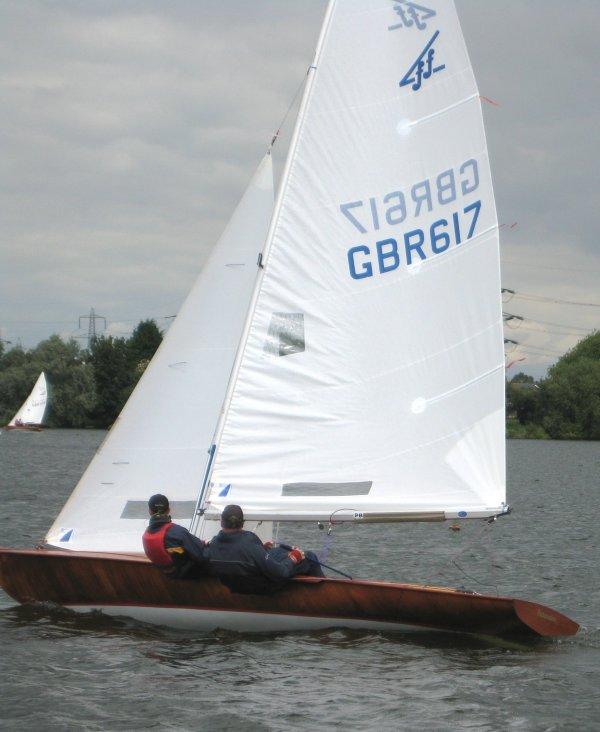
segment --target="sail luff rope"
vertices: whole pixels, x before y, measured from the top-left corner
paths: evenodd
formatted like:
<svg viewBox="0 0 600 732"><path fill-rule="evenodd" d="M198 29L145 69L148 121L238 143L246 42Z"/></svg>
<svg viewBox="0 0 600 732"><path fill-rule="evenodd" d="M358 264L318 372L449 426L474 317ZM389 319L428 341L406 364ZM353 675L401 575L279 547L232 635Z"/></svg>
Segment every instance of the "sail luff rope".
<svg viewBox="0 0 600 732"><path fill-rule="evenodd" d="M307 68L305 76L303 77L294 94L290 103L273 136L269 148L271 150L278 139L282 129L291 111L295 104L297 99L305 84L308 76L313 67L312 65Z"/></svg>

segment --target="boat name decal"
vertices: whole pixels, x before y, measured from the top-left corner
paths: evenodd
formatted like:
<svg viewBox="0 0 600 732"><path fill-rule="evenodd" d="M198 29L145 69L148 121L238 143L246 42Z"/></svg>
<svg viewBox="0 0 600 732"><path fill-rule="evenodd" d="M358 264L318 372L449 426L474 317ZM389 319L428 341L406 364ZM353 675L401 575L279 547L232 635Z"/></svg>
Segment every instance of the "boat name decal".
<svg viewBox="0 0 600 732"><path fill-rule="evenodd" d="M399 249L403 249L406 264L415 266L433 254L440 254L472 237L475 233L481 209L481 200L457 205L459 198L470 196L479 189L480 181L478 166L476 159L468 159L457 167L444 170L437 175L417 182L405 191L395 190L382 195L340 204L339 209L345 220L345 225L351 224L354 235L358 231L363 239L347 250L348 272L353 279L360 279L372 276L376 268L382 274L397 269L400 264L401 256ZM415 220L432 213L441 216L427 228L418 227ZM366 240L372 237L379 240L368 246ZM402 224L402 233L396 234L395 230ZM447 208L452 204L456 207L453 211Z"/></svg>
<svg viewBox="0 0 600 732"><path fill-rule="evenodd" d="M410 187L410 194L401 190L395 190L377 197L371 197L365 200L355 200L340 204L339 210L358 232L365 234L369 231L378 231L384 219L388 226L396 226L405 222L408 217L417 218L432 212L434 208L442 208L456 201L459 193L466 196L476 191L480 184L478 165L476 159L468 159L455 169L451 168L444 170L430 179L421 180Z"/></svg>
<svg viewBox="0 0 600 732"><path fill-rule="evenodd" d="M477 200L460 211L453 212L450 220L443 218L432 223L428 230L417 228L404 233L400 246L405 254L406 264L413 267L416 273L421 261L428 259L430 255L442 254L449 249L451 245L459 245L464 240L470 239L474 234L481 207L481 201ZM373 276L375 266L380 274L396 270L401 264L402 256L399 250L398 238L387 238L376 242L375 247L376 252L374 259L370 246L360 245L350 248L347 253L349 272L352 279L361 279Z"/></svg>
<svg viewBox="0 0 600 732"><path fill-rule="evenodd" d="M398 16L400 16L401 22L388 26L389 32L403 27L408 28L414 27L419 30L426 30L428 20L436 15L436 11L413 2L405 0L393 0L394 4L394 10Z"/></svg>
<svg viewBox="0 0 600 732"><path fill-rule="evenodd" d="M440 32L436 31L415 61L411 66L399 83L400 87L410 85L413 91L417 91L421 88L423 80L428 80L433 74L445 69L445 63L434 67L434 59L436 51L433 46Z"/></svg>

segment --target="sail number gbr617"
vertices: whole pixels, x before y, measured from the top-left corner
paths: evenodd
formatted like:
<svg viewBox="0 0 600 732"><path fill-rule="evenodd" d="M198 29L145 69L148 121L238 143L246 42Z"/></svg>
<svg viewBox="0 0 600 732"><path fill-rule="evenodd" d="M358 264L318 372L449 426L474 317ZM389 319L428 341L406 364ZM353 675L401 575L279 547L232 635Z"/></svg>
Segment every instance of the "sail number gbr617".
<svg viewBox="0 0 600 732"><path fill-rule="evenodd" d="M347 254L349 273L354 280L372 277L376 272L383 274L395 270L404 262L409 266L439 254L471 238L475 233L481 209L481 201L477 200L461 207L456 207L460 193L465 196L474 192L480 186L476 160L470 159L454 170L450 169L412 186L409 197L399 190L388 194L381 199L370 198L365 201L354 201L340 205L340 211L361 234L380 230L380 224L386 224L388 229L402 223L409 217L414 219L437 208L445 208L444 216L434 221L430 226L422 228L411 227L399 236L381 238L373 245L359 244L348 249Z"/></svg>

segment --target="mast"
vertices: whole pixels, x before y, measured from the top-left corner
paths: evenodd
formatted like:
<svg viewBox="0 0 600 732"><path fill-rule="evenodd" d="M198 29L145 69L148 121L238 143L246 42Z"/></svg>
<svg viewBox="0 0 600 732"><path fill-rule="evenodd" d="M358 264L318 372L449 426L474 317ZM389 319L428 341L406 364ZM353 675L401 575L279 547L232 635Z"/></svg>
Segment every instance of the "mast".
<svg viewBox="0 0 600 732"><path fill-rule="evenodd" d="M322 49L330 27L330 23L336 0L329 0L317 45L313 62L309 68L305 86L283 173L281 182L264 248L259 261L259 271L230 378L221 413L215 431L214 443L210 448L204 480L199 496L194 517L190 529L193 533L202 514L215 460L224 428L248 338L260 292L265 270L268 265L269 254L278 223L281 210L288 186L290 173L303 124L305 112L308 105Z"/></svg>

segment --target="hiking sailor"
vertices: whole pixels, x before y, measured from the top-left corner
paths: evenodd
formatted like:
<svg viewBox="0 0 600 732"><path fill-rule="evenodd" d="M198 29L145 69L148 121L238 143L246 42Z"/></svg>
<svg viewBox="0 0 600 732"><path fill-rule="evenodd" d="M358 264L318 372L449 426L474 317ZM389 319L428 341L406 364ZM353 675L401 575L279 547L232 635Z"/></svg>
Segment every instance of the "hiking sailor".
<svg viewBox="0 0 600 732"><path fill-rule="evenodd" d="M315 553L305 552L296 547L275 547L271 541L264 544L256 534L243 530L244 518L242 508L236 505L227 505L221 515L221 530L209 543L208 550L211 572L232 592L246 594L270 594L280 589L295 575L324 576Z"/></svg>
<svg viewBox="0 0 600 732"><path fill-rule="evenodd" d="M149 499L148 504L150 516L150 522L142 538L144 550L147 556L154 565L159 567L169 576L178 579L192 579L207 573L208 565L206 554L206 543L196 537L183 527L171 522L169 501L167 497L161 494L155 494Z"/></svg>

